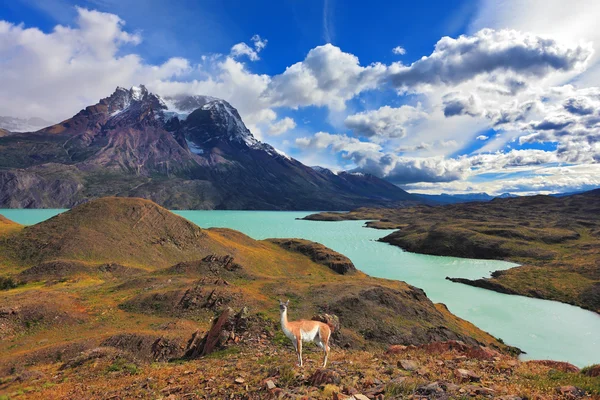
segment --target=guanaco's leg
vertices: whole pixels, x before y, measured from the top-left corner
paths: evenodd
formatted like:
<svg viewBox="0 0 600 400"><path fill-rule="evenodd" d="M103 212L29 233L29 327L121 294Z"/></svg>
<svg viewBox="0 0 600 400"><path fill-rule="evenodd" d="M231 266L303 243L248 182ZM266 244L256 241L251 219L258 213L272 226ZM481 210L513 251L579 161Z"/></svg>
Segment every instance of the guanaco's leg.
<svg viewBox="0 0 600 400"><path fill-rule="evenodd" d="M298 357L299 366L301 367L303 366L302 357L302 340L303 339L299 338L297 340L297 345L296 345Z"/></svg>
<svg viewBox="0 0 600 400"><path fill-rule="evenodd" d="M326 332L324 336L327 336L323 338L321 338L323 351L324 351L324 355L323 368L325 368L327 364L328 357L330 349L329 345L328 345L330 337L330 332Z"/></svg>

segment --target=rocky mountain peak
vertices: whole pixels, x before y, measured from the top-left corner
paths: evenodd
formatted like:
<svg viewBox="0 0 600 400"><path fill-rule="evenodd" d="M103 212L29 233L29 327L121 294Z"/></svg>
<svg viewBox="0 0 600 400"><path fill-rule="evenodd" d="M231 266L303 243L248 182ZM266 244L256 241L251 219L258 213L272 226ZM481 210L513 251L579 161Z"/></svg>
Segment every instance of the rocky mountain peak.
<svg viewBox="0 0 600 400"><path fill-rule="evenodd" d="M190 142L197 146L211 146L218 142L238 146L256 148L267 148L271 149L271 147L262 143L256 139L245 125L237 110L226 101L224 100L202 96L202 98L190 99L187 100L189 104L195 101L207 101L203 105L186 116L183 125L186 139Z"/></svg>
<svg viewBox="0 0 600 400"><path fill-rule="evenodd" d="M108 105L108 113L112 116L116 115L128 109L133 106L138 106L135 108L152 108L156 111L166 110L167 107L164 101L158 96L148 91L148 90L143 84L138 86L133 86L129 89L121 87L117 87L113 94L107 98L104 99L99 103Z"/></svg>

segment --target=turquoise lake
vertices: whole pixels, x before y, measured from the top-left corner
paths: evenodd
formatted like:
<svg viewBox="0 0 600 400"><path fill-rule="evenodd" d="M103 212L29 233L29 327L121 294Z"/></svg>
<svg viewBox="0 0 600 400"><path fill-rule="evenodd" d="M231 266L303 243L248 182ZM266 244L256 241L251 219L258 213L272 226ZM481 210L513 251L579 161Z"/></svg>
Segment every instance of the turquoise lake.
<svg viewBox="0 0 600 400"><path fill-rule="evenodd" d="M363 221L323 222L296 220L310 213L303 212L234 211L174 211L202 227L226 227L238 230L256 239L275 237L292 237L303 238L319 242L349 257L359 269L372 276L405 281L424 290L433 301L446 304L451 312L504 340L508 344L516 346L527 352L523 359L550 359L570 362L581 367L600 362L600 315L576 307L556 302L502 294L447 281L445 277L479 278L488 276L494 270L511 268L514 264L498 261L464 259L423 255L405 252L397 247L375 241L390 232L366 228ZM1 214L14 221L23 224L33 224L51 217L64 210L0 210Z"/></svg>

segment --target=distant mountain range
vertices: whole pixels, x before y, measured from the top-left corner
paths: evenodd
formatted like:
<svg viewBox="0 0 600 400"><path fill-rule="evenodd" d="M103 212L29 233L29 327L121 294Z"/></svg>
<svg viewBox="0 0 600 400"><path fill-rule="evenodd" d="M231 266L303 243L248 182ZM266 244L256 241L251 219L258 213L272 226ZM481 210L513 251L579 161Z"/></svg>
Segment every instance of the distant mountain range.
<svg viewBox="0 0 600 400"><path fill-rule="evenodd" d="M23 132L34 131L50 125L52 123L37 117L27 118L26 119L7 116L0 116L0 136L2 136L2 130L8 133Z"/></svg>
<svg viewBox="0 0 600 400"><path fill-rule="evenodd" d="M497 196L493 196L483 192L481 193L450 194L443 193L438 195L433 195L416 193L412 193L415 197L441 204L453 204L471 202L485 202L490 201L496 198L507 198L520 197L514 194L508 193L504 193Z"/></svg>
<svg viewBox="0 0 600 400"><path fill-rule="evenodd" d="M164 98L149 92L143 85L129 89L117 88L113 94L60 123L30 133L12 133L11 128L0 132L0 207L25 208L71 207L95 198L109 196L144 197L171 209L264 209L287 210L347 210L362 206L389 206L419 203L423 200L376 176L311 168L256 139L244 124L236 109L224 100L206 96L180 96Z"/></svg>

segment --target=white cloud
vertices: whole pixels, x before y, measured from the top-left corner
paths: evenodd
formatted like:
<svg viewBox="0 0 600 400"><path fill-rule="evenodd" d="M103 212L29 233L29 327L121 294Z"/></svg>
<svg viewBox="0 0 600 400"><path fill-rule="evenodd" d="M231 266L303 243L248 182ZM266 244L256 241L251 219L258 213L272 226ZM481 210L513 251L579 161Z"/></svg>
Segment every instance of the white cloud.
<svg viewBox="0 0 600 400"><path fill-rule="evenodd" d="M284 118L271 124L268 130L269 135L276 136L280 135L296 127L296 123L293 119L289 117Z"/></svg>
<svg viewBox="0 0 600 400"><path fill-rule="evenodd" d="M461 93L453 92L443 96L444 114L447 117L462 115L479 116L482 112L479 98L474 94L470 94L468 97Z"/></svg>
<svg viewBox="0 0 600 400"><path fill-rule="evenodd" d="M354 136L359 136L377 138L403 138L406 134L406 129L416 121L427 117L426 113L422 111L420 107L416 107L404 105L398 108L393 108L389 106L384 106L376 110L366 111L351 115L346 118L344 122L346 127L354 132Z"/></svg>
<svg viewBox="0 0 600 400"><path fill-rule="evenodd" d="M522 77L543 77L555 71L568 71L581 69L592 54L591 44L582 44L575 46L566 45L549 38L513 30L499 30L483 29L471 36L463 35L457 38L444 37L437 42L434 52L429 56L423 57L409 66L393 64L391 79L394 85L403 88L411 88L422 85L456 85L483 75L496 81L499 76L490 74L502 73L502 86L518 88Z"/></svg>
<svg viewBox="0 0 600 400"><path fill-rule="evenodd" d="M255 49L259 52L265 48L269 40L261 38L258 34L256 34L252 36L251 41L253 42Z"/></svg>
<svg viewBox="0 0 600 400"><path fill-rule="evenodd" d="M260 59L257 52L252 48L245 43L241 42L234 45L231 49L231 53L230 53L233 58L236 58L244 55L248 57L252 61L256 61Z"/></svg>
<svg viewBox="0 0 600 400"><path fill-rule="evenodd" d="M489 137L484 135L480 135L476 137L476 140L485 141L489 139Z"/></svg>
<svg viewBox="0 0 600 400"><path fill-rule="evenodd" d="M284 73L273 77L265 96L269 98L274 106L295 108L312 105L329 107L335 110L345 110L345 102L363 91L375 89L386 74L387 68L379 62L365 67L361 66L357 57L352 54L343 52L340 48L329 44L311 49L305 59L287 68Z"/></svg>
<svg viewBox="0 0 600 400"><path fill-rule="evenodd" d="M363 142L358 139L339 134L332 134L325 132L317 132L314 136L297 138L295 141L296 146L304 149L319 150L329 149L333 152L338 153L343 153L344 157L350 159L356 162L376 154L381 150L381 146L377 144L369 142Z"/></svg>
<svg viewBox="0 0 600 400"><path fill-rule="evenodd" d="M406 50L401 46L397 46L392 49L392 53L398 55L402 55L406 54Z"/></svg>
<svg viewBox="0 0 600 400"><path fill-rule="evenodd" d="M266 39L262 39L259 35L254 34L251 39L254 47L250 47L247 43L241 42L236 44L231 48L230 55L233 58L237 58L242 56L246 56L252 61L256 61L260 59L259 54L266 46L268 41Z"/></svg>

